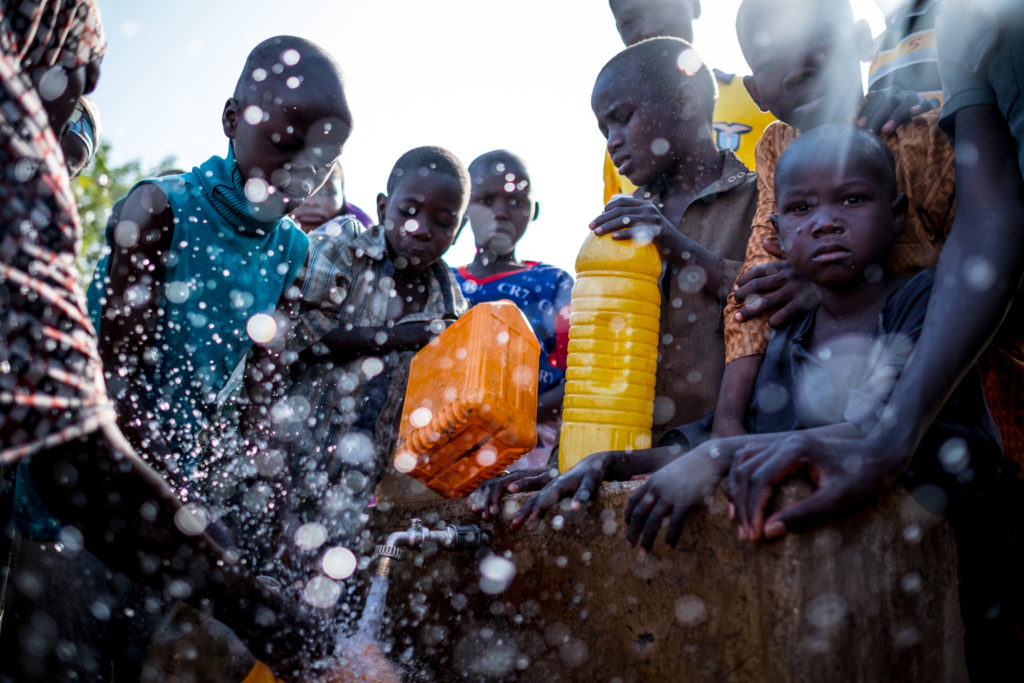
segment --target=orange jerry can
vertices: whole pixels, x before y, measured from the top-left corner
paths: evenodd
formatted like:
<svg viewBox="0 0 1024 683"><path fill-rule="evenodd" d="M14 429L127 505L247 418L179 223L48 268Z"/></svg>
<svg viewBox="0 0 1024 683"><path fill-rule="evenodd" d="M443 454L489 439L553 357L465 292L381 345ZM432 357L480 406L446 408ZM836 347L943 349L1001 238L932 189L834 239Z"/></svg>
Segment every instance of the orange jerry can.
<svg viewBox="0 0 1024 683"><path fill-rule="evenodd" d="M453 498L469 495L482 481L492 477L535 447L538 377L540 344L527 320L513 302L503 301L478 303L419 352L411 362L394 464L397 471L408 473L444 497Z"/></svg>

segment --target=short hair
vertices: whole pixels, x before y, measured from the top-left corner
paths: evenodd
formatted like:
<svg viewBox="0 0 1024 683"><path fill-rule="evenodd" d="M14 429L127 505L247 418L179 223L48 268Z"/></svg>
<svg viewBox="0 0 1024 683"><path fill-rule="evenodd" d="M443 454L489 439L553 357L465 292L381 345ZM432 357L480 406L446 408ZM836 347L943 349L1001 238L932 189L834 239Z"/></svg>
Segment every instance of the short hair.
<svg viewBox="0 0 1024 683"><path fill-rule="evenodd" d="M387 180L386 191L389 196L393 193L396 187L405 174L423 169L449 175L457 179L468 198L470 184L467 170L460 160L449 150L435 146L424 146L412 149L403 154L396 162Z"/></svg>
<svg viewBox="0 0 1024 683"><path fill-rule="evenodd" d="M469 164L468 171L471 179L494 171L495 165L501 163L507 168L516 171L522 176L529 178L529 173L525 163L520 157L505 149L500 149L487 152L477 157Z"/></svg>
<svg viewBox="0 0 1024 683"><path fill-rule="evenodd" d="M866 160L882 182L890 200L895 199L898 193L894 155L890 147L877 135L861 128L848 124L824 124L799 135L783 152L776 163L773 184L777 184L779 179L801 156L824 149L837 154L843 159L860 158Z"/></svg>
<svg viewBox="0 0 1024 683"><path fill-rule="evenodd" d="M853 11L849 0L786 0L781 3L777 0L742 0L737 12L735 23L737 36L741 50L746 58L747 52L744 48L744 38L751 29L756 29L760 22L752 21L758 11L766 10L775 13L799 11L809 15L814 12L824 13L830 16L844 15L838 18L848 18L849 22L853 24Z"/></svg>
<svg viewBox="0 0 1024 683"><path fill-rule="evenodd" d="M337 95L338 107L343 122L351 129L352 119L344 92L344 78L339 64L324 48L306 39L289 35L278 35L262 41L250 51L236 84L233 97L243 104L251 103L253 94L262 94L271 89L283 86L288 78L296 74L305 74L317 77L316 86L325 98ZM334 84L338 87L336 92L326 89Z"/></svg>
<svg viewBox="0 0 1024 683"><path fill-rule="evenodd" d="M656 89L659 94L671 95L683 81L694 84L709 117L713 112L717 89L709 69L691 44L683 39L672 37L654 37L638 42L615 55L602 69L595 84L608 74L626 70L636 76L636 81L644 86Z"/></svg>

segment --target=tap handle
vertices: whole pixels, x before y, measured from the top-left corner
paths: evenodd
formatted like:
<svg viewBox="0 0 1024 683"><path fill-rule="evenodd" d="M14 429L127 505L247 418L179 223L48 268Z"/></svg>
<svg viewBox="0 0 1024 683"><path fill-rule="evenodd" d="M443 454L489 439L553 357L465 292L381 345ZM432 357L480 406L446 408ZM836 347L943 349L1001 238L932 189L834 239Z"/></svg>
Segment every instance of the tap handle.
<svg viewBox="0 0 1024 683"><path fill-rule="evenodd" d="M481 547L489 544L489 535L476 525L450 525L450 528L454 529L455 535L455 539L452 550L475 550Z"/></svg>

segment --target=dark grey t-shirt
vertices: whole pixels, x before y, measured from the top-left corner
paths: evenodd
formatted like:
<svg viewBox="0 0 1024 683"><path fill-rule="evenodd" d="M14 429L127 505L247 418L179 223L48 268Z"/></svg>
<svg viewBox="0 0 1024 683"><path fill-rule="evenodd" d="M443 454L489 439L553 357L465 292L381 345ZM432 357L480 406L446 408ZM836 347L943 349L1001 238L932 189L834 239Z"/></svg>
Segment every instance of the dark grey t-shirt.
<svg viewBox="0 0 1024 683"><path fill-rule="evenodd" d="M1024 99L1020 93L1024 81L1024 4L1016 0L944 0L937 22L936 31L940 73L943 83L944 103L940 125L952 137L956 112L973 105L996 105L1008 123L1011 132L1017 143L1018 159L1022 174L1024 174Z"/></svg>

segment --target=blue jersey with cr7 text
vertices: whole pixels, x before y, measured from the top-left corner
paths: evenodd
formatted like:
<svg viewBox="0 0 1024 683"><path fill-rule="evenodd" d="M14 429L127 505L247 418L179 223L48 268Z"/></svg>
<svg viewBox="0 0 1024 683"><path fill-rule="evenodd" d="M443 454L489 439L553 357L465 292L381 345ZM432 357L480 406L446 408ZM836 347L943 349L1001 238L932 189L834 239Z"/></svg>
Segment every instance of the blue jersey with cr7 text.
<svg viewBox="0 0 1024 683"><path fill-rule="evenodd" d="M464 267L453 269L465 298L472 304L506 299L515 302L530 323L541 345L538 390L542 393L560 384L564 380L567 345L568 316L573 280L568 273L554 266L526 260L524 269L477 279Z"/></svg>

